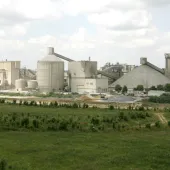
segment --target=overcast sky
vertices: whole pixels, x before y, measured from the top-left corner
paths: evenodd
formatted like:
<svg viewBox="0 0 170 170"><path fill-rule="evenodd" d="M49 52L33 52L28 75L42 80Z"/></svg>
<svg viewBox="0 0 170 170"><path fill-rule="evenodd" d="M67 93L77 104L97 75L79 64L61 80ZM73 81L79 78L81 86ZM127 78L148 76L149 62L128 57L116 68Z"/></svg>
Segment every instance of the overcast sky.
<svg viewBox="0 0 170 170"><path fill-rule="evenodd" d="M0 60L21 60L22 66L25 66L29 68L36 68L37 61L44 57L47 46L54 46L56 52L76 60L84 60L91 56L92 60L97 60L100 67L107 62L115 63L118 62L139 65L140 57L147 57L149 61L160 67L165 67L164 53L170 52L170 23L169 19L170 15L170 0L0 0Z"/></svg>

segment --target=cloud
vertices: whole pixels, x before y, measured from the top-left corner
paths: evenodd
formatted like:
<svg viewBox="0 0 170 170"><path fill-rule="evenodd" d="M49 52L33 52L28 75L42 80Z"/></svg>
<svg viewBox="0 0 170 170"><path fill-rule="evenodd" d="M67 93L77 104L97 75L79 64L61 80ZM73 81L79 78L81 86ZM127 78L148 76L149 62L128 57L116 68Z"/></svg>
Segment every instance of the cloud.
<svg viewBox="0 0 170 170"><path fill-rule="evenodd" d="M106 27L110 29L119 30L132 30L137 29L148 28L151 24L151 20L152 20L151 16L147 11L143 10L133 10L129 11L113 10L108 10L110 11L100 14L96 13L88 16L88 19L91 23L99 25Z"/></svg>

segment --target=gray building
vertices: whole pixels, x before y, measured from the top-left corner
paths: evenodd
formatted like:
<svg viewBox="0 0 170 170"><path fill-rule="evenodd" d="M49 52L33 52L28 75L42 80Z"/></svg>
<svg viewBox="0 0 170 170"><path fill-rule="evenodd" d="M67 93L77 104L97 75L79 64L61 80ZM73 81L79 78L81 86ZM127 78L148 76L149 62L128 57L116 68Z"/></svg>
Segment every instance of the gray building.
<svg viewBox="0 0 170 170"><path fill-rule="evenodd" d="M165 75L165 71L152 64L148 62L146 58L141 58L141 66L137 67L130 72L126 74L116 81L109 87L112 88L113 88L118 84L122 86L126 86L125 85L130 89L136 88L139 85L143 85L145 89L146 88L150 88L151 86L164 85L168 83L170 83L170 79L166 76ZM169 67L170 65L166 66ZM168 63L170 63L169 60ZM167 70L169 69L167 68L166 68ZM168 70L167 73L168 75Z"/></svg>

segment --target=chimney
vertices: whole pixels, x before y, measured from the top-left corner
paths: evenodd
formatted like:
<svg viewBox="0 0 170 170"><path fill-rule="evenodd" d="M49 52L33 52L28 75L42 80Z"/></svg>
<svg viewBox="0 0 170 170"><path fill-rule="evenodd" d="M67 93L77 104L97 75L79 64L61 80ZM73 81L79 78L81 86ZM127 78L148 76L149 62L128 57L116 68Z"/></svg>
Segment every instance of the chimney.
<svg viewBox="0 0 170 170"><path fill-rule="evenodd" d="M91 57L89 55L89 61L91 61Z"/></svg>
<svg viewBox="0 0 170 170"><path fill-rule="evenodd" d="M50 55L54 54L54 48L52 47L48 47L47 51L48 55Z"/></svg>
<svg viewBox="0 0 170 170"><path fill-rule="evenodd" d="M170 53L165 53L165 74L169 79L170 77Z"/></svg>
<svg viewBox="0 0 170 170"><path fill-rule="evenodd" d="M140 58L140 63L141 65L145 65L147 62L147 58L143 57Z"/></svg>

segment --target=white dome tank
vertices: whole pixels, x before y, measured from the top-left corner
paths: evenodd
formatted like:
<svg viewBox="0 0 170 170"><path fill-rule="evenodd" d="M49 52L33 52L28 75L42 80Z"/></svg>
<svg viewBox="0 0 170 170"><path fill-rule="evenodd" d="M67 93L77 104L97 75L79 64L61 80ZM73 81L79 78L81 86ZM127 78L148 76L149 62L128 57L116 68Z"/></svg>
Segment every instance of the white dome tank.
<svg viewBox="0 0 170 170"><path fill-rule="evenodd" d="M50 47L48 49L48 55L37 63L37 77L38 85L40 92L52 92L56 91L63 90L64 84L64 62L59 58L54 55L54 48Z"/></svg>
<svg viewBox="0 0 170 170"><path fill-rule="evenodd" d="M27 85L26 80L22 79L19 79L15 81L15 86L17 91L23 91L21 90L25 89L26 85Z"/></svg>
<svg viewBox="0 0 170 170"><path fill-rule="evenodd" d="M30 89L36 89L38 86L38 84L36 80L29 80L27 83L28 86L26 86Z"/></svg>

